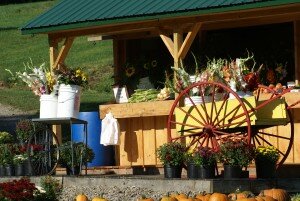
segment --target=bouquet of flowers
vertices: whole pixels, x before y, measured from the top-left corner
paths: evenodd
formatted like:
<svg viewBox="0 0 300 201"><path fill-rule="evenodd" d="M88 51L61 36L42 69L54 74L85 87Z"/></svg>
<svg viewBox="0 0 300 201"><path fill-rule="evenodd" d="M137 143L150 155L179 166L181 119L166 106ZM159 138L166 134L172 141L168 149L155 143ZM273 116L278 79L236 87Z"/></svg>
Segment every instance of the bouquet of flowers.
<svg viewBox="0 0 300 201"><path fill-rule="evenodd" d="M84 73L82 69L78 68L74 69L70 69L65 67L62 67L55 71L56 76L57 74L57 79L59 84L72 85L84 86L88 84L88 77L86 73Z"/></svg>
<svg viewBox="0 0 300 201"><path fill-rule="evenodd" d="M56 78L55 74L45 67L45 63L43 63L39 66L38 67L34 65L31 59L30 58L30 62L24 63L25 68L25 72L16 72L16 77L20 78L22 81L26 83L28 87L30 87L34 94L38 96L40 96L43 94L49 94L53 92L54 90L54 86L56 83ZM10 70L6 69L13 77L14 75Z"/></svg>

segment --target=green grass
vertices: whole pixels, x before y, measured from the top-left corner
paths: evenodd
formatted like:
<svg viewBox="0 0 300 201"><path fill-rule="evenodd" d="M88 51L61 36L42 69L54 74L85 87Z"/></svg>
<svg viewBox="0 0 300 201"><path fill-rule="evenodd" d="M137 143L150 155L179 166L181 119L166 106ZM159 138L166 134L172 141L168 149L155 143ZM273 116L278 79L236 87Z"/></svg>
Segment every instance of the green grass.
<svg viewBox="0 0 300 201"><path fill-rule="evenodd" d="M47 35L22 35L18 28L22 26L58 2L58 0L53 1L22 4L17 4L0 6L0 48L1 46L0 56L1 60L0 65L0 83L8 83L11 76L5 69L9 69L13 72L24 71L24 63L32 60L34 64L38 66L44 62L49 66L49 48ZM81 67L86 70L90 78L89 85L89 90L83 93L82 100L82 109L86 111L90 111L94 109L98 110L98 105L111 99L112 95L111 85L113 84L112 76L113 72L112 64L113 60L112 41L108 40L94 43L87 41L87 36L76 38L65 62L68 67L73 68ZM33 95L32 91L16 87L0 89L0 103L11 105L25 111L37 110L39 106L39 99Z"/></svg>

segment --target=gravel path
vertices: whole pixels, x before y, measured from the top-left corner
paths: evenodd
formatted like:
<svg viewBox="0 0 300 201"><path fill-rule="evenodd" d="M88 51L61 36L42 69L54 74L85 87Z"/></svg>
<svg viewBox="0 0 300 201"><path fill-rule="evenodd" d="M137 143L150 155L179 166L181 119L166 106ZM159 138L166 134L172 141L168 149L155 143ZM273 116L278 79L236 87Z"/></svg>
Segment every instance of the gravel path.
<svg viewBox="0 0 300 201"><path fill-rule="evenodd" d="M4 105L0 103L0 118L3 117L7 117L19 115L26 115L27 113L11 106L5 105Z"/></svg>

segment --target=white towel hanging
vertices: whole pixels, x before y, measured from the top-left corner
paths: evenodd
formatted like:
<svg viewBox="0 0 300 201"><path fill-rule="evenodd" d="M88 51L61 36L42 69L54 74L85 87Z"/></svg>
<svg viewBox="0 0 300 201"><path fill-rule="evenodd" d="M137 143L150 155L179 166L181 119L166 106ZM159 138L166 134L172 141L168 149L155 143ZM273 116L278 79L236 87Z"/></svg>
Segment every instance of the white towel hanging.
<svg viewBox="0 0 300 201"><path fill-rule="evenodd" d="M100 144L102 144L106 146L109 145L119 145L119 141L120 129L118 121L113 116L111 112L109 112L102 121L101 135L100 140Z"/></svg>

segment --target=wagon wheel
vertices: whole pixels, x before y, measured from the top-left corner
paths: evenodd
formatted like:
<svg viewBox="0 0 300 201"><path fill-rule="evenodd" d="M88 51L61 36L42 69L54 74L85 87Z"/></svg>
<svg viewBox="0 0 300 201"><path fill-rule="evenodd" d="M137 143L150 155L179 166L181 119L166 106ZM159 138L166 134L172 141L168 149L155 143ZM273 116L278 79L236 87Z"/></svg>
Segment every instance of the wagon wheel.
<svg viewBox="0 0 300 201"><path fill-rule="evenodd" d="M210 147L216 150L219 149L220 140L227 138L238 138L246 140L250 144L250 138L251 128L249 115L245 105L236 93L228 87L223 84L214 82L198 82L184 89L175 100L170 111L167 124L168 142L177 141L185 143L186 148L193 151L199 147ZM197 101L190 94L197 92L200 96ZM192 106L181 107L183 100ZM204 95L209 93L209 97ZM196 102L198 101L202 102L201 104Z"/></svg>
<svg viewBox="0 0 300 201"><path fill-rule="evenodd" d="M277 128L277 125L269 126L258 126L252 127L251 132L251 143L256 147L261 145L265 146L269 146L280 147L279 154L280 152L280 158L277 165L277 168L281 166L287 158L291 150L293 144L294 138L294 126L292 114L290 110L286 109L287 115L286 129L288 126L288 132L280 132L281 127ZM260 85L258 91L266 93L259 93L255 94L257 102L257 106L258 106L276 95L276 91L266 86ZM285 104L285 105L287 109L287 104Z"/></svg>
<svg viewBox="0 0 300 201"><path fill-rule="evenodd" d="M54 132L50 129L46 127L45 129L40 130L33 134L29 140L27 152L29 156L29 161L34 175L50 175L54 173L58 163L59 157L59 143L57 138Z"/></svg>

